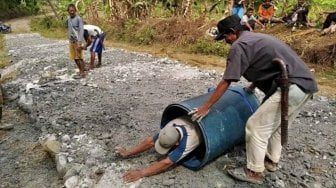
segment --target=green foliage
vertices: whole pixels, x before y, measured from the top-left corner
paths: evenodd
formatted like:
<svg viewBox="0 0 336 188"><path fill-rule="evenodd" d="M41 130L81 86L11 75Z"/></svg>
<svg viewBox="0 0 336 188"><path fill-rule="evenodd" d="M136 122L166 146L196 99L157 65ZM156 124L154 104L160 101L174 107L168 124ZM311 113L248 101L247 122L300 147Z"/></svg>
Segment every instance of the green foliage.
<svg viewBox="0 0 336 188"><path fill-rule="evenodd" d="M311 21L314 21L319 20L320 16L319 14L324 11L329 10L335 10L336 12L336 5L335 0L306 0L304 1L310 5L310 9L309 14L308 16ZM273 0L274 3L277 8L278 8L275 14L278 16L283 16L281 15L284 5L284 1L282 0ZM286 8L285 6L284 12L285 14L290 12L296 4L297 4L298 0L286 0ZM259 5L264 1L262 0L255 0L254 3L254 7L255 13L257 13Z"/></svg>
<svg viewBox="0 0 336 188"><path fill-rule="evenodd" d="M46 16L44 17L36 18L32 19L32 20L30 24L31 28L32 31L39 32L44 36L52 38L65 38L67 34L66 28L64 26L65 21L63 20L56 20L54 17L50 16Z"/></svg>
<svg viewBox="0 0 336 188"><path fill-rule="evenodd" d="M0 0L0 19L11 18L26 15L33 15L39 12L41 3L44 0Z"/></svg>
<svg viewBox="0 0 336 188"><path fill-rule="evenodd" d="M135 32L136 26L136 20L130 19L129 19L120 24L120 27L113 27L112 30L108 35L113 37L114 39L118 41L122 41L131 42L132 40L132 38Z"/></svg>
<svg viewBox="0 0 336 188"><path fill-rule="evenodd" d="M189 45L188 50L189 52L202 54L207 55L216 55L224 57L228 56L227 55L229 50L229 46L227 44L226 46L224 42L214 42L214 41L207 38L200 38L196 43Z"/></svg>
<svg viewBox="0 0 336 188"><path fill-rule="evenodd" d="M5 47L5 39L3 34L0 34L0 69L2 69L6 67L9 63L9 59L7 55L7 49Z"/></svg>
<svg viewBox="0 0 336 188"><path fill-rule="evenodd" d="M311 0L310 3L310 5L309 20L316 22L322 22L324 21L321 14L320 13L324 12L322 11L327 11L332 10L336 11L336 1L334 0Z"/></svg>
<svg viewBox="0 0 336 188"><path fill-rule="evenodd" d="M125 31L130 32L135 30L133 29L137 29L135 28L137 24L137 21L133 19L128 19L130 20L126 20L124 23L124 27Z"/></svg>
<svg viewBox="0 0 336 188"><path fill-rule="evenodd" d="M154 35L155 35L155 31L152 27L148 26L146 26L144 27L136 33L133 39L133 41L137 43L138 44L140 44L149 45L153 43Z"/></svg>
<svg viewBox="0 0 336 188"><path fill-rule="evenodd" d="M111 32L110 33L113 37L115 39L119 41L124 41L140 45L149 45L153 43L155 34L155 29L148 25L144 25L143 27L140 27L140 24L134 19L129 19L131 20L127 20L122 24L122 28L116 29L116 28Z"/></svg>
<svg viewBox="0 0 336 188"><path fill-rule="evenodd" d="M312 0L312 3L313 5L321 7L323 9L328 10L326 9L332 10L336 10L336 4L335 0Z"/></svg>
<svg viewBox="0 0 336 188"><path fill-rule="evenodd" d="M58 14L61 18L62 19L66 19L68 14L67 10L67 6L71 3L73 3L73 1L69 0L59 0L57 4L56 5L57 12Z"/></svg>
<svg viewBox="0 0 336 188"><path fill-rule="evenodd" d="M111 18L111 10L106 1L99 1L98 5L99 17L103 18L99 24L106 32L108 36L120 42L129 42L135 44L149 45L155 43L156 29L150 25L145 25L146 22L140 20L145 17L136 17L135 14L128 14L124 17L120 16L120 19L114 20L113 24L107 21ZM180 43L187 36L183 34L183 37L177 39L178 41L171 41L171 44L179 44L181 48L187 43L188 47L187 50L194 53L209 54L224 56L226 56L228 50L228 46L205 38L198 39L193 36L191 41L189 40L185 43ZM133 11L131 10L140 11L140 7L146 7L142 9L154 6L153 2L157 3L154 8L154 12L150 12L152 17L171 17L175 16L174 7L183 7L182 0L160 0L156 1L150 0L142 0L140 1L130 0L126 2L131 3L131 9L126 10ZM211 11L206 14L208 21L215 22L222 17L228 1L208 0L194 0L192 5L191 18L185 18L188 19L196 19L202 15L203 15L205 9ZM55 0L54 3L56 5L57 11L63 21L57 22L51 18L46 17L34 23L35 30L43 29L46 34L53 30L58 31L63 29L63 23L67 16L67 7L69 3L73 3L73 0ZM320 15L321 12L327 10L336 10L336 5L335 0L305 0L312 5L311 6L309 16L309 20L314 22L319 20L323 20ZM78 8L78 13L83 19L87 18L88 10L90 3L98 1L90 0L83 0L84 3L79 3ZM284 0L273 0L277 8L277 16L281 16L281 14ZM285 12L289 12L297 2L297 0L287 0ZM125 1L121 0L116 0L115 2L120 10L124 10ZM256 0L254 1L255 11L256 11L263 0ZM61 33L65 35L67 31L57 32L57 34ZM0 0L0 4L5 0ZM158 32L160 31L156 28Z"/></svg>

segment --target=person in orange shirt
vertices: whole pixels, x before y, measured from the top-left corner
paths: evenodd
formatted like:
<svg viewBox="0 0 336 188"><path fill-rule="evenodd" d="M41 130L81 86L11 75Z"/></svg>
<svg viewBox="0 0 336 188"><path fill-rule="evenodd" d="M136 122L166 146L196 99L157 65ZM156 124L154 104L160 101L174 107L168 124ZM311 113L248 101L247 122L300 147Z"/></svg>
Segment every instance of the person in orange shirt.
<svg viewBox="0 0 336 188"><path fill-rule="evenodd" d="M265 24L266 23L277 23L284 22L279 18L274 17L274 15L276 8L272 2L270 1L272 0L264 0L264 2L259 6L258 13L259 14L258 19L261 23Z"/></svg>

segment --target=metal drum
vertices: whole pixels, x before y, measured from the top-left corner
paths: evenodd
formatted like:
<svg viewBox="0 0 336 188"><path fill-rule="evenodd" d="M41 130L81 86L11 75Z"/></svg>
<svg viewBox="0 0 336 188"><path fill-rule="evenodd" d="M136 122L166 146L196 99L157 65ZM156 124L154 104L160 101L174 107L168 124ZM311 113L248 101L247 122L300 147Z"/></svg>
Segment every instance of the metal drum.
<svg viewBox="0 0 336 188"><path fill-rule="evenodd" d="M248 119L256 110L260 104L257 98L254 94L248 93L240 86L236 85L237 86L230 86L223 96L219 100L211 109L207 116L199 123L197 123L200 129L202 135L203 141L201 145L184 159L181 162L183 166L195 170L200 168L210 161L227 151L234 146L245 142L245 126ZM183 115L187 115L189 112L205 103L213 92L213 91L206 94L183 101L179 103L171 104L164 110L161 122L161 129L171 120Z"/></svg>

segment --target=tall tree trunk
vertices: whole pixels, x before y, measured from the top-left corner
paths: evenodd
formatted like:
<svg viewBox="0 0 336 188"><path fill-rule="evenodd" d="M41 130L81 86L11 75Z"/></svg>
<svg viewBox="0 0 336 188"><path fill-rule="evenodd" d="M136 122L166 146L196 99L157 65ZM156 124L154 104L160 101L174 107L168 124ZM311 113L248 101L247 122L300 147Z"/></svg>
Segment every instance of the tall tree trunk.
<svg viewBox="0 0 336 188"><path fill-rule="evenodd" d="M51 1L52 0L47 0L48 3L52 10L52 11L54 14L57 20L59 20L59 16L54 6Z"/></svg>

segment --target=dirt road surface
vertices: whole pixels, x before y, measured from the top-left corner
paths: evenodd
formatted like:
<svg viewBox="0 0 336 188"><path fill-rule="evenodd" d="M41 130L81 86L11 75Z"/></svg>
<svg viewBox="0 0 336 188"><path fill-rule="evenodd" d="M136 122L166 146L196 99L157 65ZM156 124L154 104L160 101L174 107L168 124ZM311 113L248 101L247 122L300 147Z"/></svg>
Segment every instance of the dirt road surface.
<svg viewBox="0 0 336 188"><path fill-rule="evenodd" d="M54 158L50 157L41 147L39 140L53 133L62 144L62 151L68 163L75 164L80 168L71 176L78 187L226 187L327 187L331 188L336 186L336 139L334 138L336 117L336 100L321 96L316 96L306 106L294 123L289 132L289 144L280 163L280 169L273 173L266 173L266 179L263 185L258 186L233 180L226 174L226 169L245 164L245 153L243 147L238 147L210 162L202 169L195 171L179 166L158 175L144 178L132 184L122 184L121 177L125 170L143 167L161 158L154 150L126 159L119 159L112 153L115 146L129 147L154 134L158 130L162 112L169 104L204 94L209 86L214 86L220 81L222 72L211 70L202 70L165 58L154 57L148 54L136 53L120 49L108 48L103 55L103 66L88 73L87 78L80 80L71 79L70 74L75 74L75 65L67 58L67 41L46 39L34 33L32 34L12 34L6 36L7 47L12 63L6 70L1 70L7 74L15 73L16 77L2 85L9 98L4 106L2 124L11 124L14 128L10 130L0 130L0 159L1 163L0 178L0 187L62 187L66 182L60 177ZM21 111L18 104L22 96L31 96L33 101L26 112ZM67 187L77 187L68 181ZM89 60L87 51L84 59Z"/></svg>

